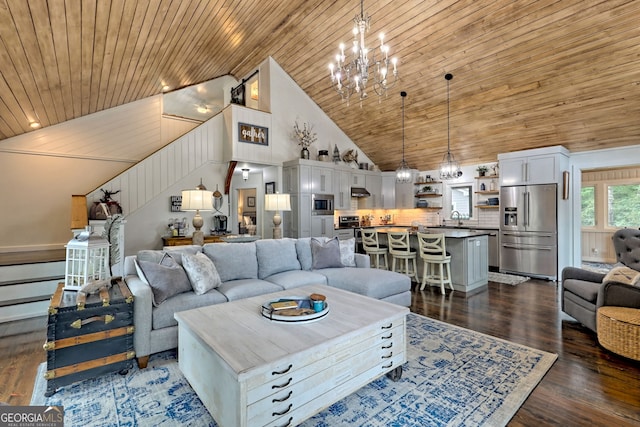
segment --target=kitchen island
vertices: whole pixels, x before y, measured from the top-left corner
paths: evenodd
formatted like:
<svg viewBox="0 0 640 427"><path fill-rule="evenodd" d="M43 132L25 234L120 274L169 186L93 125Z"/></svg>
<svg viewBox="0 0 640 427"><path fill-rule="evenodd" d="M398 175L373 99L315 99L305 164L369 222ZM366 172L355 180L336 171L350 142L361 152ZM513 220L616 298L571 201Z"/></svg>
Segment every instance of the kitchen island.
<svg viewBox="0 0 640 427"><path fill-rule="evenodd" d="M488 241L489 231L462 229L438 228L429 228L424 232L435 234L444 234L446 249L451 255L451 278L454 289L466 293L482 289L488 285ZM411 247L416 250L416 260L418 272L418 279L421 284L424 267L424 263L419 255L419 246L416 232L406 227L376 227L382 244L387 244L386 233L391 232L409 230Z"/></svg>

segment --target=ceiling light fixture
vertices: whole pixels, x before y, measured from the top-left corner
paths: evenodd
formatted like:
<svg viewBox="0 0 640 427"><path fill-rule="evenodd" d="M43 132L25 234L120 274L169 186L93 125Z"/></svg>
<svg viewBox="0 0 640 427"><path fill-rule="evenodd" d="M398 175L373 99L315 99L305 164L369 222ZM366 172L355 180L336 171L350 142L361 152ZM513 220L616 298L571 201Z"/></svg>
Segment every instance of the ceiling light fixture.
<svg viewBox="0 0 640 427"><path fill-rule="evenodd" d="M242 177L244 181L247 181L249 177L249 172L250 170L246 168L243 168L242 171Z"/></svg>
<svg viewBox="0 0 640 427"><path fill-rule="evenodd" d="M447 153L444 155L443 160L440 165L440 178L444 180L459 178L462 174L458 163L450 151L450 104L449 85L449 81L453 78L452 74L448 73L444 76L447 81Z"/></svg>
<svg viewBox="0 0 640 427"><path fill-rule="evenodd" d="M339 46L340 52L335 56L336 64L330 62L329 66L332 84L343 100L347 99L347 106L351 96L355 93L359 93L360 106L362 106L362 101L368 97L367 86L369 79L373 79L373 89L379 98L386 95L387 90L392 88L398 81L397 58L388 59L389 46L384 44L384 34L379 34L381 59L376 60L375 49L371 51L371 63L369 59L370 50L365 45L365 34L370 27L370 16L364 13L363 0L361 0L361 12L354 19L352 56L348 63L345 54L345 46L342 42ZM393 80L389 81L390 64L393 68Z"/></svg>
<svg viewBox="0 0 640 427"><path fill-rule="evenodd" d="M32 123L31 121L29 125L32 129L36 129L41 127L41 126L40 122L34 121Z"/></svg>
<svg viewBox="0 0 640 427"><path fill-rule="evenodd" d="M402 98L402 160L400 165L396 171L396 181L400 183L407 183L411 182L412 178L412 173L410 168L405 160L404 151L404 141L405 137L404 126L404 115L405 117L404 108L404 100L407 94L404 90L400 94Z"/></svg>
<svg viewBox="0 0 640 427"><path fill-rule="evenodd" d="M207 105L197 105L197 109L196 107L197 112L201 114L205 114L209 112L210 111Z"/></svg>

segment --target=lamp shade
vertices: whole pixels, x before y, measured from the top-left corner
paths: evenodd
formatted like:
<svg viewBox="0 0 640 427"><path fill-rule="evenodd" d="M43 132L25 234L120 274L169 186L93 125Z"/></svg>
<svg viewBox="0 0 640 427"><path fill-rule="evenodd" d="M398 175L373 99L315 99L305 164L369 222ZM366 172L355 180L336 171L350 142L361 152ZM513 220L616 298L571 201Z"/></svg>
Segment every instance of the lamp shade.
<svg viewBox="0 0 640 427"><path fill-rule="evenodd" d="M290 198L290 194L265 194L265 211L291 211Z"/></svg>
<svg viewBox="0 0 640 427"><path fill-rule="evenodd" d="M213 205L212 200L213 192L206 190L201 190L196 189L192 190L182 190L182 197L181 210L186 211L196 211L200 210L204 211L208 211L213 209Z"/></svg>

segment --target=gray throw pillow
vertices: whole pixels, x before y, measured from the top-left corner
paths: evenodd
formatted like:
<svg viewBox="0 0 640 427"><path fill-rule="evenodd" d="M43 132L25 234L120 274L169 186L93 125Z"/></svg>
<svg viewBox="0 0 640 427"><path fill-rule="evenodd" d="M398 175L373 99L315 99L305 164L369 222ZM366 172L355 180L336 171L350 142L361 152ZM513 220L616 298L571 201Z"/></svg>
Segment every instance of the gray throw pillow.
<svg viewBox="0 0 640 427"><path fill-rule="evenodd" d="M312 266L313 270L327 268L339 268L344 267L341 261L341 257L339 241L337 237L324 242L324 243L317 239L311 238Z"/></svg>
<svg viewBox="0 0 640 427"><path fill-rule="evenodd" d="M195 294L201 295L217 287L221 284L221 280L217 270L213 262L207 256L202 253L198 253L194 255L183 253L182 258L183 265Z"/></svg>
<svg viewBox="0 0 640 427"><path fill-rule="evenodd" d="M168 298L183 292L191 291L191 284L184 269L179 265L170 257L166 256L161 260L162 264L150 261L138 260L136 261L142 271L147 282L152 289L153 297L153 305L157 307Z"/></svg>

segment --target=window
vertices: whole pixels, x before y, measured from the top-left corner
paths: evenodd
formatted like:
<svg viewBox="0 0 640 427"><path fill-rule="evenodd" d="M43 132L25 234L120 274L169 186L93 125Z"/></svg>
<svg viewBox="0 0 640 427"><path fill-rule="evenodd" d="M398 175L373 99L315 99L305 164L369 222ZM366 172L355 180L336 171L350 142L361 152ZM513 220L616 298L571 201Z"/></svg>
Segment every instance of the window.
<svg viewBox="0 0 640 427"><path fill-rule="evenodd" d="M596 224L595 199L595 186L586 186L581 188L581 222L583 227L594 227Z"/></svg>
<svg viewBox="0 0 640 427"><path fill-rule="evenodd" d="M607 185L607 192L608 225L612 227L636 227L640 226L640 211L637 206L640 206L640 184L627 184L625 185Z"/></svg>
<svg viewBox="0 0 640 427"><path fill-rule="evenodd" d="M472 216L472 188L469 184L464 186L451 187L451 212L456 211L460 213L460 219L470 219Z"/></svg>

